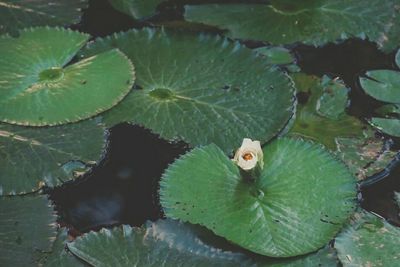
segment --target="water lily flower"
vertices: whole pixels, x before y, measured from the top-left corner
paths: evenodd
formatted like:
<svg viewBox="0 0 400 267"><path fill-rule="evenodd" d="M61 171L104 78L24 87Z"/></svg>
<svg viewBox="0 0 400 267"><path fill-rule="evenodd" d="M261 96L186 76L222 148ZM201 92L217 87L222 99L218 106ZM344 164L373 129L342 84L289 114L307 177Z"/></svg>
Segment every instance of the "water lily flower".
<svg viewBox="0 0 400 267"><path fill-rule="evenodd" d="M260 141L252 141L252 140L248 138L244 138L241 147L237 150L233 159L233 160L239 167L245 171L248 171L253 169L258 165L262 170L263 166L263 152L260 143Z"/></svg>

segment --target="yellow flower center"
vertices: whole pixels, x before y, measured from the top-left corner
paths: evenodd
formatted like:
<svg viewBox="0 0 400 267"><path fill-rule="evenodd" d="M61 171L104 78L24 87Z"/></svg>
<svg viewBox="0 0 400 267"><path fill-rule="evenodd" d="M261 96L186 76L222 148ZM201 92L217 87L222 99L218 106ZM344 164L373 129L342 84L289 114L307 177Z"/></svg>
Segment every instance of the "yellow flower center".
<svg viewBox="0 0 400 267"><path fill-rule="evenodd" d="M253 155L250 153L246 153L242 155L242 158L247 161L252 160L253 159Z"/></svg>

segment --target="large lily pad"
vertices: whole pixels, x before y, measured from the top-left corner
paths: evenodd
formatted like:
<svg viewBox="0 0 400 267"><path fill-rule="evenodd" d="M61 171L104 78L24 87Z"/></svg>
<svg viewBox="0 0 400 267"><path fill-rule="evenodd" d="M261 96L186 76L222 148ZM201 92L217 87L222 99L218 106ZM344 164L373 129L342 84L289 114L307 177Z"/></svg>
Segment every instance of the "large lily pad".
<svg viewBox="0 0 400 267"><path fill-rule="evenodd" d="M151 129L166 139L180 138L194 146L214 142L229 153L240 144L244 136L263 141L269 140L281 130L292 115L293 103L293 91L292 82L282 73L257 56L249 49L217 36L168 33L151 29L138 30L134 30L98 40L82 53L87 57L116 47L122 51L135 63L137 76L136 85L138 89L134 90L117 106L104 114L104 120L110 126L126 121L142 125Z"/></svg>
<svg viewBox="0 0 400 267"><path fill-rule="evenodd" d="M352 225L348 227L336 238L335 247L337 249L339 258L343 266L389 266L397 267L400 257L399 245L400 235L400 229L391 225L382 219L372 214L365 212L356 215L356 218Z"/></svg>
<svg viewBox="0 0 400 267"><path fill-rule="evenodd" d="M141 19L152 16L156 14L156 9L159 4L165 1L166 0L109 0L109 1L114 8L136 19Z"/></svg>
<svg viewBox="0 0 400 267"><path fill-rule="evenodd" d="M56 237L56 217L49 201L43 196L16 196L12 197L0 197L0 261L2 266L35 266L43 251L50 251L52 244Z"/></svg>
<svg viewBox="0 0 400 267"><path fill-rule="evenodd" d="M116 104L130 91L134 78L133 67L130 61L119 51L115 50L96 55L73 64L67 65L89 38L88 35L60 28L29 28L21 31L19 37L15 38L7 35L0 37L0 84L2 89L0 93L0 121L23 125L41 126L46 125L53 125L78 121L90 117L110 108Z"/></svg>
<svg viewBox="0 0 400 267"><path fill-rule="evenodd" d="M360 82L362 87L367 94L373 97L378 100L391 103L400 103L400 72L396 71L388 70L376 70L374 71L370 71L366 73L366 77L361 77Z"/></svg>
<svg viewBox="0 0 400 267"><path fill-rule="evenodd" d="M354 209L354 199L356 195L355 181L344 164L338 161L321 147L305 141L284 138L276 141L264 148L264 168L259 178L252 182L242 178L238 168L215 144L195 149L171 165L162 177L160 193L161 202L167 216L206 226L217 234L243 247L260 254L277 257L286 257L304 254L314 251L326 244L339 230Z"/></svg>
<svg viewBox="0 0 400 267"><path fill-rule="evenodd" d="M59 25L60 26L73 24L79 22L82 13L82 9L87 8L88 0L59 0L55 1L43 0L2 0L0 3L0 34L8 32L11 33L16 33L18 29L24 28L30 26L55 26Z"/></svg>
<svg viewBox="0 0 400 267"><path fill-rule="evenodd" d="M386 31L385 26L391 22L394 15L395 1L389 0L346 0L315 0L303 1L281 0L273 0L268 4L215 4L186 6L184 15L186 20L194 22L199 22L225 29L229 37L265 41L275 44L285 44L297 42L318 45L350 36L366 36L371 40L379 40Z"/></svg>
<svg viewBox="0 0 400 267"><path fill-rule="evenodd" d="M87 120L78 123L46 128L38 128L18 126L6 124L0 124L0 195L5 194L19 194L34 191L45 185L50 186L57 186L68 180L74 179L77 175L88 170L91 164L98 162L104 152L106 142L104 126L95 120Z"/></svg>

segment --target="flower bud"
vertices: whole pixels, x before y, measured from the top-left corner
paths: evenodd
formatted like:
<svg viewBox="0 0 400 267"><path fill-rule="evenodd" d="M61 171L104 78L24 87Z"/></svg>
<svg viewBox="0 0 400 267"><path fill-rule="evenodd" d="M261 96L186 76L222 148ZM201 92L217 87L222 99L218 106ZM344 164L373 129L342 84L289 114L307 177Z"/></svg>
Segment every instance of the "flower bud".
<svg viewBox="0 0 400 267"><path fill-rule="evenodd" d="M233 159L233 160L241 169L245 171L249 171L253 169L258 165L262 170L263 166L263 152L259 141L252 141L252 140L248 138L244 138L241 147L237 150Z"/></svg>

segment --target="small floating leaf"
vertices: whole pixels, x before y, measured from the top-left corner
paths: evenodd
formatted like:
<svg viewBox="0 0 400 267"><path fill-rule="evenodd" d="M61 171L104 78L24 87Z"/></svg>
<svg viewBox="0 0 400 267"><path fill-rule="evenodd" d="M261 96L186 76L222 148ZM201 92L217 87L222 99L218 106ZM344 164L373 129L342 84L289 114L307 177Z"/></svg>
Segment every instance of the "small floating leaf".
<svg viewBox="0 0 400 267"><path fill-rule="evenodd" d="M54 125L77 121L91 117L115 105L130 91L134 78L133 67L130 61L120 52L116 50L106 52L66 66L88 39L88 35L60 28L33 28L22 30L17 38L6 35L0 37L0 83L1 87L0 98L0 121L23 125L39 126L46 125Z"/></svg>
<svg viewBox="0 0 400 267"><path fill-rule="evenodd" d="M137 75L136 85L138 89L132 91L119 105L103 115L105 122L110 126L126 121L144 126L159 134L166 139L180 138L193 145L216 143L228 153L240 145L244 136L264 142L275 136L285 125L293 113L294 95L292 84L288 77L257 56L250 49L217 36L206 35L176 34L148 29L134 30L103 39L99 39L82 54L88 56L117 47L122 51L135 63Z"/></svg>
<svg viewBox="0 0 400 267"><path fill-rule="evenodd" d="M50 186L57 186L68 180L76 178L78 172L86 172L89 168L86 163L94 162L98 162L104 151L106 141L105 138L105 130L104 126L93 120L88 120L77 123L47 128L38 128L18 126L6 124L0 124L0 145L1 149L0 158L0 195L5 194L19 194L34 191L45 185Z"/></svg>
<svg viewBox="0 0 400 267"><path fill-rule="evenodd" d="M33 195L28 196L0 197L0 261L2 266L36 266L37 262L41 255L41 252L50 251L53 242L56 236L56 218L52 207L46 197L42 196Z"/></svg>
<svg viewBox="0 0 400 267"><path fill-rule="evenodd" d="M88 0L59 0L55 1L43 0L2 0L0 3L0 34L8 32L9 33L16 33L18 29L35 26L57 26L57 25L61 26L74 24L79 22L83 9L87 8Z"/></svg>
<svg viewBox="0 0 400 267"><path fill-rule="evenodd" d="M345 108L347 104L347 89L344 84L337 80L331 80L326 77L322 80L314 76L305 75L301 73L291 75L295 83L297 91L299 103L297 107L296 116L293 126L288 134L294 136L298 136L310 139L323 144L332 150L336 150L335 138L339 137L356 137L363 136L364 126L357 118L345 114Z"/></svg>
<svg viewBox="0 0 400 267"><path fill-rule="evenodd" d="M399 69L400 67L400 49L399 49L396 54L395 60L398 67Z"/></svg>
<svg viewBox="0 0 400 267"><path fill-rule="evenodd" d="M274 65L279 64L277 65L290 64L294 62L294 58L288 49L281 47L275 47L265 46L267 47L262 47L254 49L255 52L265 57L268 63Z"/></svg>
<svg viewBox="0 0 400 267"><path fill-rule="evenodd" d="M319 45L349 36L361 36L365 35L371 40L379 40L385 32L387 24L391 23L395 10L396 1L388 0L352 0L348 1L338 0L318 0L304 1L282 0L273 0L268 4L217 4L193 5L185 6L185 20L216 26L227 31L228 37L264 41L274 44L287 44L301 41L308 44Z"/></svg>
<svg viewBox="0 0 400 267"><path fill-rule="evenodd" d="M400 258L399 244L400 236L400 229L391 225L382 219L376 216L366 212L362 212L361 214L357 214L357 219L341 233L337 236L335 243L335 247L338 252L339 258L344 267L363 266L397 266Z"/></svg>
<svg viewBox="0 0 400 267"><path fill-rule="evenodd" d="M400 137L400 120L396 119L386 118L372 118L371 120L371 124L385 133L396 137Z"/></svg>
<svg viewBox="0 0 400 267"><path fill-rule="evenodd" d="M400 72L396 71L388 70L376 70L374 71L370 71L366 73L367 78L361 77L360 82L362 87L367 94L373 97L378 100L391 103L400 103Z"/></svg>
<svg viewBox="0 0 400 267"><path fill-rule="evenodd" d="M342 225L354 210L356 192L355 181L344 164L338 161L319 146L305 141L284 138L276 141L264 147L264 167L259 178L252 182L242 178L238 167L214 144L193 150L171 165L163 175L160 187L160 199L166 215L172 218L176 218L205 226L217 234L247 249L260 254L277 257L286 257L306 254L322 247L341 229Z"/></svg>
<svg viewBox="0 0 400 267"><path fill-rule="evenodd" d="M167 0L109 0L109 1L114 8L136 19L142 19L156 14L156 9L158 5Z"/></svg>

